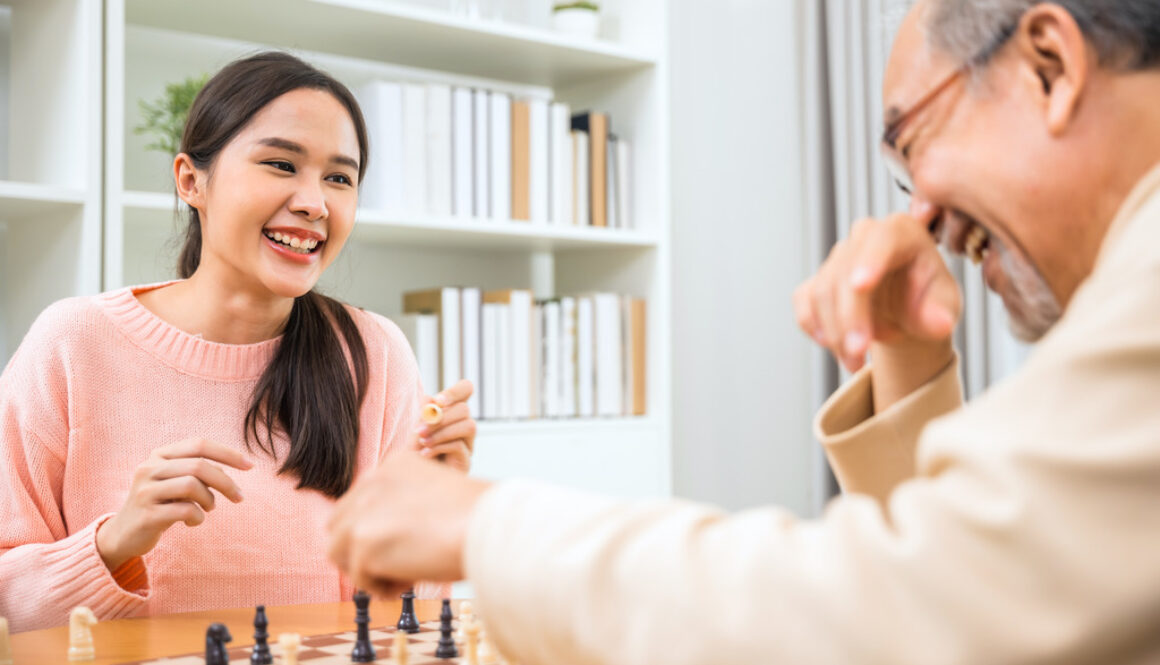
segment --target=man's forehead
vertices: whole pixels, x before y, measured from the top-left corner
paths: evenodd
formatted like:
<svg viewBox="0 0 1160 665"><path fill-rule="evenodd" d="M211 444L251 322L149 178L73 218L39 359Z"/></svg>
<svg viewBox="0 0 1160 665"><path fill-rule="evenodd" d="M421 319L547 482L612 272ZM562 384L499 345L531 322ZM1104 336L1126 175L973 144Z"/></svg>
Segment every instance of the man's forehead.
<svg viewBox="0 0 1160 665"><path fill-rule="evenodd" d="M926 13L929 7L929 1L919 1L908 13L900 25L894 41L884 74L882 91L885 123L889 123L900 113L914 103L953 68L954 64L946 54L937 52L931 47L926 28Z"/></svg>

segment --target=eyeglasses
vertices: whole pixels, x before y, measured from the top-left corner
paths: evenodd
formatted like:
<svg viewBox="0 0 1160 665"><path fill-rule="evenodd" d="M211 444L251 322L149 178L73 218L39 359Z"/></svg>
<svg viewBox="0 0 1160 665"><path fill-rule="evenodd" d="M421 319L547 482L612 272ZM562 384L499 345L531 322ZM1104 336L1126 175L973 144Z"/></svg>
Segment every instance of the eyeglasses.
<svg viewBox="0 0 1160 665"><path fill-rule="evenodd" d="M880 145L880 150L888 171L899 187L909 195L915 190L906 159L898 149L896 144L906 126L921 111L928 106L942 93L967 72L967 67L960 67L947 76L935 87L909 109L899 115L886 126Z"/></svg>

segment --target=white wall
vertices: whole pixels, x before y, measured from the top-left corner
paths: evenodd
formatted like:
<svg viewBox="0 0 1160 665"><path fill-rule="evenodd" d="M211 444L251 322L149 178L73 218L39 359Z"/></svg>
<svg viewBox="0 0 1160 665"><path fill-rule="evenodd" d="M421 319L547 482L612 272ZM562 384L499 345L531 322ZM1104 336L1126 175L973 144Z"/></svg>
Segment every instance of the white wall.
<svg viewBox="0 0 1160 665"><path fill-rule="evenodd" d="M775 502L802 514L811 514L813 483L809 347L794 323L789 296L806 272L798 90L799 64L795 3L787 0L672 0L670 14L672 121L674 486L675 494L736 509Z"/></svg>

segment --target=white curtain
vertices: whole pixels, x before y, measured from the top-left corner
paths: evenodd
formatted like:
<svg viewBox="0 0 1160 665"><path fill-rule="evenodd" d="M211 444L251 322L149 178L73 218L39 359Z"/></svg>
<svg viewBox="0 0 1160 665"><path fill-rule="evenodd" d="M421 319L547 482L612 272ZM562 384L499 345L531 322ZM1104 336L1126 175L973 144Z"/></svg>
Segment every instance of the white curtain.
<svg viewBox="0 0 1160 665"><path fill-rule="evenodd" d="M881 95L882 77L895 31L910 2L903 0L798 0L803 69L801 97L803 105L803 177L807 195L806 216L809 258L815 270L836 240L844 238L854 220L869 216L879 217L907 208L907 199L889 178L879 156L878 145L883 127ZM964 315L956 334L956 345L962 357L963 380L969 399L1017 368L1028 350L1007 332L1005 313L998 297L986 291L977 268L954 257L948 263L963 289ZM817 407L836 389L843 377L827 352L815 350L812 365L813 398ZM820 450L816 460L816 500L819 507L835 493L833 481Z"/></svg>

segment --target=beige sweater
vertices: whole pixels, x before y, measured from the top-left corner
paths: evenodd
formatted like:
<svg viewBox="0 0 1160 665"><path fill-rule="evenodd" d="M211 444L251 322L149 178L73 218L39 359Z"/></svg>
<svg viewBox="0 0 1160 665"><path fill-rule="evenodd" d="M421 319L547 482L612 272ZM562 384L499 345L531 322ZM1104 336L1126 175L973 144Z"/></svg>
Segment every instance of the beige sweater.
<svg viewBox="0 0 1160 665"><path fill-rule="evenodd" d="M872 416L868 374L862 372L831 399L818 418L819 433L845 490L818 521L802 521L775 507L731 514L681 501L625 502L524 482L503 483L485 494L472 517L465 561L480 612L501 648L522 663L596 663L690 665L696 663L881 663L885 664L1160 663L1160 168L1145 178L1126 202L1105 240L1095 271L1074 296L1065 317L1041 343L1020 372L963 409L954 365L885 413Z"/></svg>

